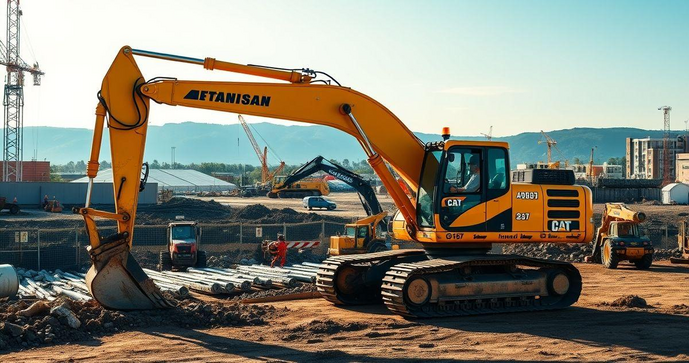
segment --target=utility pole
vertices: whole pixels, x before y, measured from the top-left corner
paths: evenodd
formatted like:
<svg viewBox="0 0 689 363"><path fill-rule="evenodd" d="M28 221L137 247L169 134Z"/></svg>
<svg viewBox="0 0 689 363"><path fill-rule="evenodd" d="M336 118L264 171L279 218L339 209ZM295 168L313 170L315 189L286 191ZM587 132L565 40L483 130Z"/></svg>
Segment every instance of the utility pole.
<svg viewBox="0 0 689 363"><path fill-rule="evenodd" d="M663 181L662 185L664 186L673 182L672 177L670 173L670 167L671 163L670 158L669 142L670 134L670 111L673 109L669 106L662 106L657 109L663 111L664 124L663 145Z"/></svg>
<svg viewBox="0 0 689 363"><path fill-rule="evenodd" d="M40 86L43 73L36 62L32 67L22 60L20 56L20 19L22 12L19 6L19 0L7 0L7 15L6 44L0 44L0 48L3 52L0 56L0 63L6 66L7 72L3 103L4 109L3 162L3 181L22 181L23 143L23 115L24 97L23 93L24 79L24 72L32 73L34 86Z"/></svg>

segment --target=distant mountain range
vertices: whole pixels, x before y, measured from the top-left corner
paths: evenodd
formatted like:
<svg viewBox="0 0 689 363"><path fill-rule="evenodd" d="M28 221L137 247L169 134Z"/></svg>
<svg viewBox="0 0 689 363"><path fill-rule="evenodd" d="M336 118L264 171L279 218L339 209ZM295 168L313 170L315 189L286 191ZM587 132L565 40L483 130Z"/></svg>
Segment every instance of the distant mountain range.
<svg viewBox="0 0 689 363"><path fill-rule="evenodd" d="M171 162L171 146L175 147L176 162L184 164L206 162L241 163L257 165L258 160L241 126L237 124L225 125L186 122L179 124L168 124L150 127L145 158L148 161ZM269 123L250 124L261 149L266 142L270 145L269 161L276 166L280 158L288 164L297 165L305 162L318 155L337 160L348 159L352 161L365 159L365 155L354 138L340 131L322 126L288 126ZM631 128L576 128L547 132L557 142L557 147L570 162L576 158L588 163L591 147L597 146L594 157L596 163L601 163L612 157L623 157L625 153L625 138L662 137L662 131ZM85 160L89 157L93 130L79 128L38 127L25 127L24 158L29 160L34 153L34 148L37 144L37 160L49 160L53 164L65 164L70 161ZM543 138L539 132L525 132L516 135L492 139L510 142L512 163L546 161L546 144L537 142ZM108 136L104 135L100 159L110 161ZM439 134L415 133L423 142L442 139ZM452 139L483 140L483 137L457 135ZM563 159L559 152L554 149L553 159ZM461 130L454 127L453 132L461 134Z"/></svg>

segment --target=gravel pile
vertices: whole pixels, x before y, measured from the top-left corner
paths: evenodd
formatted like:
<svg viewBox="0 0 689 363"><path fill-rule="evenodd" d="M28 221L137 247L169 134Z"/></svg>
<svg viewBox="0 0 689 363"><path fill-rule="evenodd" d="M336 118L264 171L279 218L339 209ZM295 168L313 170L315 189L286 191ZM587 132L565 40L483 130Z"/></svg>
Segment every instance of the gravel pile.
<svg viewBox="0 0 689 363"><path fill-rule="evenodd" d="M271 319L280 314L276 309L270 306L245 305L236 303L225 304L200 302L195 300L172 300L177 305L172 309L128 312L105 310L94 301L82 302L61 298L51 302L39 300L32 304L25 300L0 303L0 351L15 350L53 344L63 344L93 339L101 336L129 330L161 326L171 326L185 328L208 328L226 326L238 326L261 325L268 323Z"/></svg>
<svg viewBox="0 0 689 363"><path fill-rule="evenodd" d="M548 259L571 262L584 262L585 257L591 255L592 251L591 244L555 244L550 243L546 244L505 244L502 250L504 254L512 254L538 258ZM671 257L680 257L681 255L678 249L655 249L654 254L654 261L662 261L667 260Z"/></svg>
<svg viewBox="0 0 689 363"><path fill-rule="evenodd" d="M538 258L548 259L572 262L583 262L585 257L591 254L591 246L588 244L556 244L549 243L545 244L507 244L503 246L503 254L512 254Z"/></svg>

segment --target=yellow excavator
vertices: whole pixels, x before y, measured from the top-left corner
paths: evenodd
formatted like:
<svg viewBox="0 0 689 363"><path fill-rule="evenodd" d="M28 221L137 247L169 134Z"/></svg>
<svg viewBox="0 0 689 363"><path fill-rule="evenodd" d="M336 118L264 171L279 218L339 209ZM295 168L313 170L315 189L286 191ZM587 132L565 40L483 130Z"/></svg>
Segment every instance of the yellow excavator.
<svg viewBox="0 0 689 363"><path fill-rule="evenodd" d="M340 84L326 73L307 69L287 69L229 63L210 58L200 59L133 49L127 46L121 48L102 82L96 113L93 144L87 170L90 179L85 207L74 210L84 217L89 236L92 266L87 274L87 286L96 300L106 307L116 309L146 309L170 306L130 254L138 196L142 184L141 173L151 100L157 103L281 119L333 127L356 138L398 209L392 221L392 233L396 239L418 241L424 249L404 249L362 254L330 257L322 264L317 277L317 287L326 299L337 304L363 304L384 302L391 311L407 316L426 317L556 309L569 306L578 300L582 285L579 271L570 263L510 255L488 254L493 243L589 243L593 237L592 193L588 187L575 185L573 172L565 170L532 170L509 177L510 166L507 142L450 140L449 128L443 129L443 140L423 143L388 109L370 97ZM190 81L167 78L144 79L135 61L135 55L200 65L207 69L247 74L281 81L269 83ZM113 213L89 208L92 182L97 173L102 134L107 119L109 128L116 209ZM118 233L101 238L95 218L117 220ZM411 189L406 194L393 172Z"/></svg>

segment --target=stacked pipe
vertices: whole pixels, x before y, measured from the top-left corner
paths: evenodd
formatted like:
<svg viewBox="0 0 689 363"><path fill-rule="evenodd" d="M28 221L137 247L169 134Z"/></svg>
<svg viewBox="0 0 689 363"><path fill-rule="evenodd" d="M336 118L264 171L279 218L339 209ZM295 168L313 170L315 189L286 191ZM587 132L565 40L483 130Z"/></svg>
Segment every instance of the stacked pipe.
<svg viewBox="0 0 689 363"><path fill-rule="evenodd" d="M87 301L92 299L85 283L85 274L77 273L64 272L58 269L51 273L44 270L38 271L18 269L17 273L20 279L19 289L17 294L19 298L32 299L45 299L50 301L54 300L59 296L65 296L75 300ZM157 284L162 290L169 292L176 296L181 297L187 296L189 292L188 288L181 285L172 283L168 284Z"/></svg>
<svg viewBox="0 0 689 363"><path fill-rule="evenodd" d="M165 271L161 272L147 269L143 269L154 281L158 285L175 284L185 286L191 290L200 293L212 295L223 294L228 294L251 291L255 288L260 289L268 289L274 287L273 280L266 275L260 276L236 270L226 269L202 268L188 268L186 272L177 272Z"/></svg>
<svg viewBox="0 0 689 363"><path fill-rule="evenodd" d="M280 268L261 265L239 266L235 269L207 268L188 268L187 272L156 271L148 269L143 269L161 290L169 292L178 297L185 297L192 291L209 295L230 294L275 288L292 288L297 286L300 282L311 283L315 282L319 264L307 263ZM62 295L76 300L89 301L91 297L85 282L85 274L56 270L52 272L17 269L17 275L20 280L17 294L21 298L33 298L53 300Z"/></svg>

